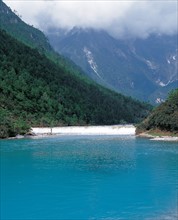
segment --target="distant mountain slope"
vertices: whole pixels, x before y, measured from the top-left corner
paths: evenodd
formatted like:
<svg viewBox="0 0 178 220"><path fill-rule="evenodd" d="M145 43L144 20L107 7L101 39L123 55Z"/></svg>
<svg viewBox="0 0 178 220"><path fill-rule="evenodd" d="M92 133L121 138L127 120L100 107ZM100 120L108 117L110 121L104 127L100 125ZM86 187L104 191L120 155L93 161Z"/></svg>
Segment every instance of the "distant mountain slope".
<svg viewBox="0 0 178 220"><path fill-rule="evenodd" d="M172 91L167 100L155 109L137 128L137 133L152 131L152 132L156 130L157 131L172 132L178 134L178 89L177 89L173 91Z"/></svg>
<svg viewBox="0 0 178 220"><path fill-rule="evenodd" d="M178 61L177 54L178 50L177 39L178 36L151 36L147 39L125 40L116 40L104 31L98 31L91 29L74 28L70 31L62 30L55 30L53 29L49 30L47 34L53 47L60 53L70 58L86 72L91 78L104 85L115 90L134 97L154 103L159 103L159 100L165 99L168 91L172 89L178 81L178 67L177 69ZM163 87L168 89L162 89Z"/></svg>
<svg viewBox="0 0 178 220"><path fill-rule="evenodd" d="M61 68L53 62L49 60L37 50L26 46L8 35L4 31L0 31L0 89L1 93L0 100L0 126L1 130L0 135L2 137L12 136L17 133L23 133L31 126L77 125L92 124L116 124L124 122L131 123L137 122L145 117L149 111L149 106L141 103L130 98L114 92L97 85L91 81L85 81L74 75L68 72L65 68Z"/></svg>

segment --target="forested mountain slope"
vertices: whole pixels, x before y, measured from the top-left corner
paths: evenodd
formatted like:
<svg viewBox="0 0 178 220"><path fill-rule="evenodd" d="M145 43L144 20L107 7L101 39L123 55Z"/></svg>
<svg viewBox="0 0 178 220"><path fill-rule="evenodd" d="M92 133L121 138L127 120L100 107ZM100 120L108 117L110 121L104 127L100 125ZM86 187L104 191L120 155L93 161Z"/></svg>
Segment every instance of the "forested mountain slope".
<svg viewBox="0 0 178 220"><path fill-rule="evenodd" d="M21 20L20 16L17 16L5 3L0 0L0 28L5 30L12 36L27 45L32 47L40 49L42 51L48 51L48 52L53 50L48 41L46 37L41 31L37 29L32 26L28 25L24 22Z"/></svg>
<svg viewBox="0 0 178 220"><path fill-rule="evenodd" d="M99 86L90 81L85 81L61 68L53 62L49 60L36 49L32 49L19 42L5 33L4 31L0 31L0 89L1 93L0 100L0 105L1 137L11 136L17 133L21 133L25 132L29 126L81 125L88 124L117 124L124 121L128 123L132 123L137 122L142 119L148 114L149 106Z"/></svg>
<svg viewBox="0 0 178 220"><path fill-rule="evenodd" d="M27 24L22 20L20 15L17 14L17 12L13 12L5 3L0 0L0 29L4 30L10 35L19 41L32 48L34 48L38 50L41 54L45 54L48 58L54 62L62 68L64 68L74 74L78 75L82 78L87 80L87 78L83 72L83 70L72 61L55 52L44 33L38 29L32 26Z"/></svg>
<svg viewBox="0 0 178 220"><path fill-rule="evenodd" d="M177 89L173 91L172 91L169 96L167 100L155 109L137 128L137 133L139 133L147 131L159 131L170 132L178 134L178 89Z"/></svg>

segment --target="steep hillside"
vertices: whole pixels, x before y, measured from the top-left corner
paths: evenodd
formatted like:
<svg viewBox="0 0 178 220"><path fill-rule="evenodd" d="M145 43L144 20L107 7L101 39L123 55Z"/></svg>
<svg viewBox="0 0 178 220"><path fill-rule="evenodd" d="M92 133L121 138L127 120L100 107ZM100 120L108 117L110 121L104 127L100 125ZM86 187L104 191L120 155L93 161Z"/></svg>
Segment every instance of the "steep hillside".
<svg viewBox="0 0 178 220"><path fill-rule="evenodd" d="M177 52L178 48L177 41L177 35L173 36L151 36L146 39L119 40L114 38L104 31L98 31L91 29L74 28L70 31L62 30L55 30L53 29L49 30L47 34L53 47L60 53L70 58L78 65L92 78L103 85L123 93L143 100L150 101L155 104L161 100L165 100L169 91L175 87L176 83L178 83L178 71L177 67L178 63Z"/></svg>
<svg viewBox="0 0 178 220"><path fill-rule="evenodd" d="M47 51L49 52L53 50L48 41L46 37L41 31L37 29L32 26L28 25L24 22L22 21L20 17L15 14L5 3L0 0L0 28L6 30L9 34L15 38L16 38L21 41L25 44L31 47L37 48L42 51Z"/></svg>
<svg viewBox="0 0 178 220"><path fill-rule="evenodd" d="M40 53L45 54L48 58L54 62L62 68L64 68L72 73L79 75L82 79L86 78L85 75L79 66L78 66L72 61L67 58L65 58L54 51L54 50L51 46L47 38L44 34L43 32L32 26L25 23L17 13L18 12L13 12L5 3L0 0L0 29L4 30L10 35L16 39L20 41L26 45L32 48L36 48Z"/></svg>
<svg viewBox="0 0 178 220"><path fill-rule="evenodd" d="M17 133L24 133L31 126L77 125L92 124L116 124L125 122L130 123L137 122L142 119L148 114L149 106L146 105L132 99L116 93L97 85L90 81L85 81L61 68L41 54L36 49L32 49L19 42L5 33L4 31L0 31L0 92L1 90L0 104L1 137L11 136Z"/></svg>
<svg viewBox="0 0 178 220"><path fill-rule="evenodd" d="M170 132L178 134L178 89L172 91L169 96L167 100L159 106L137 127L137 133L145 132L152 131L150 132L157 131Z"/></svg>

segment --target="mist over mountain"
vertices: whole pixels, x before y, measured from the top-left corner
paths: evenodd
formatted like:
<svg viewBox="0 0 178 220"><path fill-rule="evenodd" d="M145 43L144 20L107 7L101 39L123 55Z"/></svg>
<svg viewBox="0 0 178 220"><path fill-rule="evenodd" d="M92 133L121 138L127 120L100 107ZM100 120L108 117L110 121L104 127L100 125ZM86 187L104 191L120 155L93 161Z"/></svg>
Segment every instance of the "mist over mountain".
<svg viewBox="0 0 178 220"><path fill-rule="evenodd" d="M4 1L13 9L27 22L34 25L44 31L50 40L50 42L57 52L65 56L70 59L84 70L86 74L97 82L107 87L142 100L149 101L152 103L157 104L165 100L170 90L178 87L177 82L177 77L178 73L177 66L177 39L178 35L177 12L177 1L166 1L162 0L158 1L87 1L33 1L33 10L29 10L31 3L30 1Z"/></svg>
<svg viewBox="0 0 178 220"><path fill-rule="evenodd" d="M177 33L177 1L162 0L156 1L145 0L143 1L104 1L99 0L95 1L81 0L83 1L32 1L12 1L4 0L14 11L14 9L22 16L24 21L30 24L32 24L44 31L48 30L50 27L70 30L75 26L83 28L91 28L95 30L103 30L112 36L119 39L132 38L146 38L153 34L161 34L172 35ZM32 7L32 11L28 9Z"/></svg>
<svg viewBox="0 0 178 220"><path fill-rule="evenodd" d="M93 79L99 83L115 90L142 100L149 101L153 103L159 103L165 99L170 90L177 87L178 73L177 67L178 63L177 52L178 52L177 41L177 35L167 36L169 35L152 35L145 39L130 39L120 40L113 37L105 31L97 31L93 29L85 29L76 27L69 31L62 29L49 29L47 35L53 47L60 53L73 60L78 65Z"/></svg>

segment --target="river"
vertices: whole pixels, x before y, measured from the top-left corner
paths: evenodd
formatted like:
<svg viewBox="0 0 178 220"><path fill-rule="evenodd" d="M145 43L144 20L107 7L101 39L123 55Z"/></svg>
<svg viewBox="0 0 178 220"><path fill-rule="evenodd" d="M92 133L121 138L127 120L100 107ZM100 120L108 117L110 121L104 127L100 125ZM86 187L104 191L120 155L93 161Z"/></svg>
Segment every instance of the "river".
<svg viewBox="0 0 178 220"><path fill-rule="evenodd" d="M61 136L57 137L33 139L9 140L0 140L0 146L1 168L1 220L23 220L27 219L56 220L73 219L82 220L89 219L93 220L97 219L118 220L152 220L177 219L178 215L177 204L178 186L177 182L178 178L178 148L177 143L153 141L132 136Z"/></svg>

